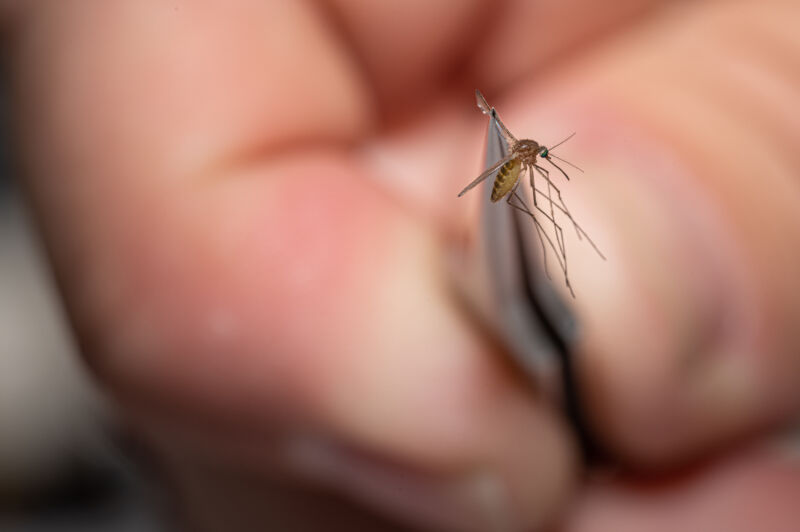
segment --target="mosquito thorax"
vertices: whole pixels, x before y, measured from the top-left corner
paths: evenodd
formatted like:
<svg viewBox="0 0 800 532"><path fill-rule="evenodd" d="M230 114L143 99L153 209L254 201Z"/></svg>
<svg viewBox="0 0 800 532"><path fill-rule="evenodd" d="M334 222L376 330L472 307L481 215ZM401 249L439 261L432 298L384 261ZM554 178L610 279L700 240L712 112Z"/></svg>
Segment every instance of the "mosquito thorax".
<svg viewBox="0 0 800 532"><path fill-rule="evenodd" d="M533 163L540 150L540 146L536 141L528 139L521 139L515 145L513 151L525 162Z"/></svg>

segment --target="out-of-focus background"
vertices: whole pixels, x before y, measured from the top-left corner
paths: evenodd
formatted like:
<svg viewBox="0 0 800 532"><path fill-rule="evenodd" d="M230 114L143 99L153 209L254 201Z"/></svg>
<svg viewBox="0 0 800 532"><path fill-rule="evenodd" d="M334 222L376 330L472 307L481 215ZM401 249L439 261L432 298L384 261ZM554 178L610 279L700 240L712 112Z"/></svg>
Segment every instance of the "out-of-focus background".
<svg viewBox="0 0 800 532"><path fill-rule="evenodd" d="M52 278L30 217L16 185L9 164L5 114L0 109L2 129L0 137L0 532L95 531L151 531L164 530L159 524L153 492L130 462L124 457L115 441L113 416L81 363L60 306Z"/></svg>

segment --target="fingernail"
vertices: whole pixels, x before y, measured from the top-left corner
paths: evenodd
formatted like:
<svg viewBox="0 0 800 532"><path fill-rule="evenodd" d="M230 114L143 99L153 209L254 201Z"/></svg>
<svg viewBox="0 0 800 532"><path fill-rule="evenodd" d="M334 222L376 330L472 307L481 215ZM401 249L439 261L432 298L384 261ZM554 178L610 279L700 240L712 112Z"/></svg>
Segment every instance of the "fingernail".
<svg viewBox="0 0 800 532"><path fill-rule="evenodd" d="M295 473L308 480L347 494L400 519L418 525L465 532L480 531L512 532L523 529L512 517L505 488L499 478L489 472L462 474L438 474L416 471L389 460L383 460L326 440L306 436L291 438L285 449L286 462Z"/></svg>

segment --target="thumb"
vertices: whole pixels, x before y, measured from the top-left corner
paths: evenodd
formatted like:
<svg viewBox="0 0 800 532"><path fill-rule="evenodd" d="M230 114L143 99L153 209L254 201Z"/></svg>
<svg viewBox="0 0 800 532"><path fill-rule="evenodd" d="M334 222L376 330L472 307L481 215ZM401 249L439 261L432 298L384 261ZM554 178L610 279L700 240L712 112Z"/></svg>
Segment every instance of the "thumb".
<svg viewBox="0 0 800 532"><path fill-rule="evenodd" d="M580 363L587 404L598 433L616 454L641 465L658 466L688 458L740 436L779 423L796 414L800 401L800 332L793 324L800 315L799 280L800 248L789 243L800 241L799 187L800 160L793 149L800 127L794 108L799 85L793 60L800 50L800 41L788 21L798 18L798 6L777 3L769 10L762 3L744 2L734 10L719 4L685 4L599 51L592 59L561 75L547 87L537 87L537 101L548 101L547 109L520 106L515 115L527 123L517 129L580 133L557 153L586 169L562 189L574 215L606 253L608 262L599 261L586 243L568 242L570 279L578 294L575 303L584 327ZM504 109L505 116L515 116L513 109Z"/></svg>

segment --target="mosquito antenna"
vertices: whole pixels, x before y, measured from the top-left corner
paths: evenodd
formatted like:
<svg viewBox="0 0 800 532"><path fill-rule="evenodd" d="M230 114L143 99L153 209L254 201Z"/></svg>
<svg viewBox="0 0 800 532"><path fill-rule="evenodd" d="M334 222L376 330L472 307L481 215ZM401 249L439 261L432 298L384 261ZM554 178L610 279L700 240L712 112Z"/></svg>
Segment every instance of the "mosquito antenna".
<svg viewBox="0 0 800 532"><path fill-rule="evenodd" d="M568 136L564 139L553 146L549 148L545 148L543 152L544 157L548 159L555 166L566 176L565 172L562 170L550 160L551 157L559 160L565 163L583 173L582 169L576 165L552 153L553 150L566 142L576 135L575 131Z"/></svg>
<svg viewBox="0 0 800 532"><path fill-rule="evenodd" d="M551 151L563 144L575 136L576 132L573 132L567 137L553 146L549 148L548 147L548 151Z"/></svg>
<svg viewBox="0 0 800 532"><path fill-rule="evenodd" d="M548 156L547 158L548 162L558 169L561 174L565 177L565 179L569 181L570 179L567 173Z"/></svg>
<svg viewBox="0 0 800 532"><path fill-rule="evenodd" d="M574 164L554 154L550 153L549 152L548 157L552 157L557 159L565 163L583 173L584 172L581 168Z"/></svg>

